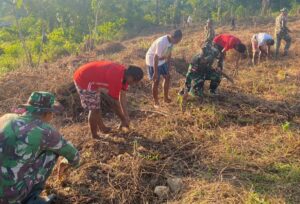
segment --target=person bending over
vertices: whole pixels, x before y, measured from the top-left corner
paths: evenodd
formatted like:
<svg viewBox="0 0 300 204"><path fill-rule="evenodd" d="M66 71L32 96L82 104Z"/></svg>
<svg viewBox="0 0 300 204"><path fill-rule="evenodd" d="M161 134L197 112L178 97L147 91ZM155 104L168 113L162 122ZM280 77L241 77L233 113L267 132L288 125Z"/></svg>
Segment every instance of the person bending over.
<svg viewBox="0 0 300 204"><path fill-rule="evenodd" d="M105 94L110 101L110 105L112 109L118 116L121 120L120 128L129 128L130 120L127 109L127 105L126 92L128 88L128 85L132 85L137 83L142 80L144 74L141 68L131 65L127 67L126 66L109 61L96 61L84 65L77 69L74 74L74 81L76 88L81 100L82 107L89 110L88 121L93 139L99 139L98 130L104 133L111 132L110 128L105 126L103 122L100 109L101 95Z"/></svg>
<svg viewBox="0 0 300 204"><path fill-rule="evenodd" d="M266 55L268 59L270 56L270 47L274 45L274 41L271 35L270 35L266 33L257 33L259 34L254 34L251 40L252 44L252 50L253 54L252 61L253 65L259 64L261 59L262 54L263 55ZM256 62L257 57L258 55L258 59Z"/></svg>

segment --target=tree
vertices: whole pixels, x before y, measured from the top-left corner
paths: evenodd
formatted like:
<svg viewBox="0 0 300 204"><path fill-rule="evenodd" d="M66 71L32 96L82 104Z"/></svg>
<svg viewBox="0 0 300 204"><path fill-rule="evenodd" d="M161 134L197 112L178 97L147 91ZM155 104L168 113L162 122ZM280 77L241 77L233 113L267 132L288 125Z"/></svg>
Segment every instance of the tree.
<svg viewBox="0 0 300 204"><path fill-rule="evenodd" d="M261 15L266 15L268 12L270 8L271 2L271 0L261 0Z"/></svg>
<svg viewBox="0 0 300 204"><path fill-rule="evenodd" d="M30 50L27 45L26 40L23 33L21 29L21 26L19 21L18 10L23 8L23 0L6 0L6 3L10 5L12 10L12 12L15 18L16 27L18 32L20 42L21 42L26 58L26 60L29 66L32 68L34 67L34 64L32 59L32 55Z"/></svg>

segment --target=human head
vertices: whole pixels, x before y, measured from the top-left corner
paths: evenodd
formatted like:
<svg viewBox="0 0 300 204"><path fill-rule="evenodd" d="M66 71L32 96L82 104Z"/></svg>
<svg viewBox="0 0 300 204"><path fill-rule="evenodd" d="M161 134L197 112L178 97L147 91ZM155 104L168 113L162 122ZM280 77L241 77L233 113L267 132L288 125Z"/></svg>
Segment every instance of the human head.
<svg viewBox="0 0 300 204"><path fill-rule="evenodd" d="M240 43L241 44L238 44L233 48L240 53L244 54L246 50L246 46L244 44Z"/></svg>
<svg viewBox="0 0 300 204"><path fill-rule="evenodd" d="M130 85L134 85L133 84L137 83L143 79L144 75L143 70L139 67L133 65L129 65L126 70L125 73L125 78L126 82Z"/></svg>
<svg viewBox="0 0 300 204"><path fill-rule="evenodd" d="M26 112L38 117L42 120L46 122L50 122L51 121L53 117L53 113L58 113L63 111L63 107L55 100L55 96L51 93L49 92L45 92L39 91L37 92L33 92L30 96L26 104L20 105L19 108L24 108Z"/></svg>
<svg viewBox="0 0 300 204"><path fill-rule="evenodd" d="M175 30L171 35L171 43L174 44L178 44L182 39L183 35L181 30Z"/></svg>
<svg viewBox="0 0 300 204"><path fill-rule="evenodd" d="M276 42L272 39L268 39L266 42L267 45L269 46L273 46L275 43Z"/></svg>
<svg viewBox="0 0 300 204"><path fill-rule="evenodd" d="M283 8L280 10L282 15L287 16L288 14L288 9L287 8Z"/></svg>

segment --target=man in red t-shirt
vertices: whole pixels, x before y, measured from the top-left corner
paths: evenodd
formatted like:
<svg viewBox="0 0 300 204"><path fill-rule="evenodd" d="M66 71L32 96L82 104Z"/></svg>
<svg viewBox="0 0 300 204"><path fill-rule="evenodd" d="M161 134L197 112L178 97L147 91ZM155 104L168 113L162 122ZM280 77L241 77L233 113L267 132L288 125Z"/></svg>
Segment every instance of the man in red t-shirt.
<svg viewBox="0 0 300 204"><path fill-rule="evenodd" d="M239 62L242 56L242 54L244 54L246 50L246 46L242 43L240 39L232 35L228 34L220 34L214 38L213 42L215 46L216 47L223 53L222 57L225 58L226 54L226 52L232 49L236 50L239 54L240 53L239 57L237 57L236 64L236 70L237 70L239 66Z"/></svg>
<svg viewBox="0 0 300 204"><path fill-rule="evenodd" d="M120 128L124 127L129 128L129 124L130 122L128 114L127 107L126 93L128 86L136 83L142 80L144 74L141 68L131 65L126 68L125 66L109 61L96 61L84 65L77 69L74 75L74 82L80 97L83 108L88 109L89 113L88 120L93 138L99 138L98 133L97 135L98 130L105 133L109 132L110 128L106 127L103 122L100 111L100 98L101 94L105 94L109 96L113 100L112 107L121 120Z"/></svg>

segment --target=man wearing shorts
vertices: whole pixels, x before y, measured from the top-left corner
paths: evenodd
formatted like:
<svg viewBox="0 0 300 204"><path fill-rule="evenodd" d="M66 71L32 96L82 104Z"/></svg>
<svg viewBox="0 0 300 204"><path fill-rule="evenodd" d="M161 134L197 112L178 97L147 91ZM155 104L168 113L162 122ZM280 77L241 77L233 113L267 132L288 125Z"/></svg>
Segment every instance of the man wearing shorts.
<svg viewBox="0 0 300 204"><path fill-rule="evenodd" d="M254 66L256 63L256 58L258 54L258 63L260 63L261 55L264 54L268 57L270 56L270 47L274 45L274 41L271 35L270 35L266 33L257 33L259 34L254 34L251 40L252 44L252 49L253 53L252 62Z"/></svg>
<svg viewBox="0 0 300 204"><path fill-rule="evenodd" d="M89 111L88 121L93 138L98 139L98 130L104 133L110 132L110 128L105 126L102 120L100 108L100 98L101 94L105 94L111 99L112 99L110 104L112 108L121 120L120 128L124 127L129 128L130 121L127 109L126 90L127 92L128 85L132 85L143 79L143 72L141 68L131 65L127 67L110 61L95 61L82 66L74 73L74 82L80 97L82 106Z"/></svg>
<svg viewBox="0 0 300 204"><path fill-rule="evenodd" d="M170 81L169 64L171 57L172 49L174 44L178 44L182 38L182 34L181 30L177 30L171 35L166 35L159 38L153 42L146 55L146 64L148 68L149 79L153 81L152 90L153 97L154 101L154 107L159 108L158 90L159 82L162 75L164 79L164 85L163 83L164 91L164 101L169 104L171 101L168 94L169 92Z"/></svg>

